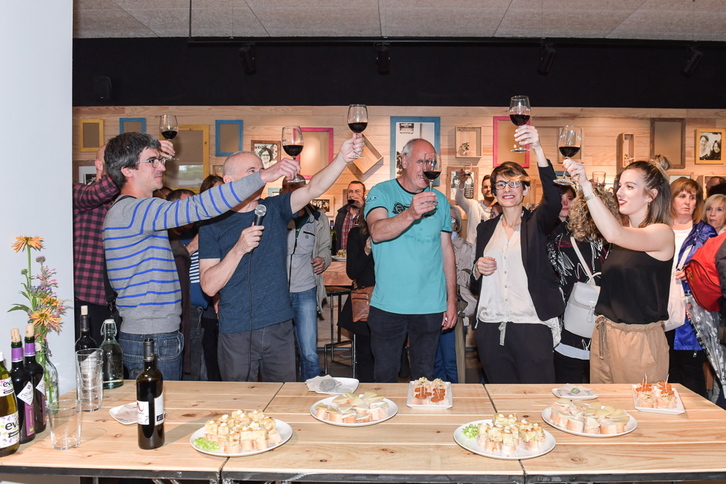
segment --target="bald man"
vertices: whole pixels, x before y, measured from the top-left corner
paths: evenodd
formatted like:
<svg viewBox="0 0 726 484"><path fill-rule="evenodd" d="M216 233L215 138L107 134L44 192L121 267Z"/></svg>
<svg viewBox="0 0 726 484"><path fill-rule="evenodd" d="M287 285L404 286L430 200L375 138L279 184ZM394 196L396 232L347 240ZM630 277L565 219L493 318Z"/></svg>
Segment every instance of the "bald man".
<svg viewBox="0 0 726 484"><path fill-rule="evenodd" d="M203 291L210 295L220 292L218 358L221 376L223 381L258 381L258 376L264 381L296 381L293 319L286 265L288 224L312 199L319 197L332 186L344 169L363 150L363 141L359 134L344 142L336 158L306 184L295 191L260 200L264 187L242 202L230 212L203 226L200 231L200 279ZM223 167L225 184L262 171L263 164L259 157L251 152L241 152L228 157ZM266 206L266 214L260 225L255 225L255 209L260 205Z"/></svg>

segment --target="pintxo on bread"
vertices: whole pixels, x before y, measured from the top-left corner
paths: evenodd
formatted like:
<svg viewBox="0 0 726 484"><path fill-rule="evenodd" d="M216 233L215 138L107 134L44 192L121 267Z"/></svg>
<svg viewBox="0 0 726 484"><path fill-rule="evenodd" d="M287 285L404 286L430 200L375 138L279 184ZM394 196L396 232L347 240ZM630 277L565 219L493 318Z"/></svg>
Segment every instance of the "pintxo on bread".
<svg viewBox="0 0 726 484"><path fill-rule="evenodd" d="M447 383L438 378L430 382L426 377L422 377L411 383L412 387L410 403L414 405L443 405L447 403Z"/></svg>
<svg viewBox="0 0 726 484"><path fill-rule="evenodd" d="M489 453L507 456L514 455L519 448L531 451L541 450L546 438L545 432L540 424L531 422L525 419L518 420L515 414L506 415L497 413L492 422L478 423L478 431L477 444Z"/></svg>
<svg viewBox="0 0 726 484"><path fill-rule="evenodd" d="M334 423L357 424L367 423L386 419L389 414L389 405L385 398L373 392L366 392L362 394L345 393L333 398L331 404L319 403L314 407L314 411L316 418Z"/></svg>
<svg viewBox="0 0 726 484"><path fill-rule="evenodd" d="M550 421L557 427L578 433L611 435L623 433L630 417L624 410L608 405L603 405L598 399L575 401L559 397L550 407Z"/></svg>
<svg viewBox="0 0 726 484"><path fill-rule="evenodd" d="M637 407L663 409L672 409L676 407L678 399L671 384L666 382L660 382L653 384L644 382L634 388L636 399Z"/></svg>
<svg viewBox="0 0 726 484"><path fill-rule="evenodd" d="M213 419L206 422L204 428L204 437L208 440L218 442L224 453L235 454L243 451L264 450L281 442L281 438L278 432L274 419L266 415L260 410L254 410L250 412L243 410L235 410L231 415L225 414L218 419Z"/></svg>

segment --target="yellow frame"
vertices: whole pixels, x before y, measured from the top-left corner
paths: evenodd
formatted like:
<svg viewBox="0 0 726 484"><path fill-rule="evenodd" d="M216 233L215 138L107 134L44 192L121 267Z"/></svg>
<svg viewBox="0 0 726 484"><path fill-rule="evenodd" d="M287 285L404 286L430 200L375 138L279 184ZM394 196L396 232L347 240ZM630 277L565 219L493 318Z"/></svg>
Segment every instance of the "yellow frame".
<svg viewBox="0 0 726 484"><path fill-rule="evenodd" d="M103 119L79 119L79 150L82 152L96 152L104 143L104 123ZM88 129L98 129L98 139L93 135L93 145L85 143L87 134ZM90 127L95 124L95 128Z"/></svg>

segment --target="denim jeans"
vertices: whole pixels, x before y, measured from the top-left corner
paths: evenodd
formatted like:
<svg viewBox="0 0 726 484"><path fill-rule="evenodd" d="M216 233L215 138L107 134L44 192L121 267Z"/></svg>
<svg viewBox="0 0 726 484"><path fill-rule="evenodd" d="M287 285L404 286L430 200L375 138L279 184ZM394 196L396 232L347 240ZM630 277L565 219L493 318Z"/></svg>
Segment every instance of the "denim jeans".
<svg viewBox="0 0 726 484"><path fill-rule="evenodd" d="M290 293L290 298L294 316L294 331L300 365L300 379L303 381L320 375L321 371L317 349L317 306L316 287L310 289L302 292Z"/></svg>
<svg viewBox="0 0 726 484"><path fill-rule="evenodd" d="M189 373L184 373L181 379L191 381L207 381L208 379L203 347L202 342L204 334L204 330L202 326L202 316L204 309L198 306L191 306L189 338L188 344L190 345L190 369Z"/></svg>
<svg viewBox="0 0 726 484"><path fill-rule="evenodd" d="M434 368L434 377L453 383L458 383L458 377L456 351L456 338L455 329L441 331Z"/></svg>
<svg viewBox="0 0 726 484"><path fill-rule="evenodd" d="M122 348L124 364L128 370L130 379L135 379L144 368L143 355L143 340L151 337L155 342L156 363L165 380L180 380L182 372L183 336L178 330L174 332L155 334L130 334L122 332L119 333L118 341Z"/></svg>
<svg viewBox="0 0 726 484"><path fill-rule="evenodd" d="M430 380L434 378L434 364L441 328L443 313L405 315L387 312L371 306L368 322L371 332L371 346L374 358L374 376L377 383L393 383L398 382L398 374L401 363L401 357L403 346L408 335L411 373L410 378L414 380L424 376Z"/></svg>

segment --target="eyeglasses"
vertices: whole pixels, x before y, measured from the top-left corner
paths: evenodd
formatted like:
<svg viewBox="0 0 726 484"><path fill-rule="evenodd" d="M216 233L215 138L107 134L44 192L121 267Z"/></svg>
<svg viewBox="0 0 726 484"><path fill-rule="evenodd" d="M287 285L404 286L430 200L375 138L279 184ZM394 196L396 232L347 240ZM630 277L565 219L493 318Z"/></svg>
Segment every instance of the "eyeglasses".
<svg viewBox="0 0 726 484"><path fill-rule="evenodd" d="M160 165L165 165L166 161L167 161L165 158L153 157L146 160L142 160L138 162L139 164L144 163L150 163L153 168L157 168Z"/></svg>
<svg viewBox="0 0 726 484"><path fill-rule="evenodd" d="M513 189L519 188L521 186L521 182L519 181L497 181L494 186L497 190L501 190L508 186Z"/></svg>

